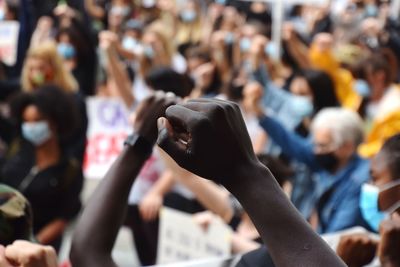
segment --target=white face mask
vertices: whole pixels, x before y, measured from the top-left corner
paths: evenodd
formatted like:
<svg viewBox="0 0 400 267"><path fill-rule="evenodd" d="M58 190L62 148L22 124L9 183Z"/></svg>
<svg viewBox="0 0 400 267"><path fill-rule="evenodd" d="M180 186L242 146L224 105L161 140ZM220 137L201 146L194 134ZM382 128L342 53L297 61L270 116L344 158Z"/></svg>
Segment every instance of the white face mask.
<svg viewBox="0 0 400 267"><path fill-rule="evenodd" d="M43 144L50 139L51 135L51 131L49 125L46 121L40 121L38 122L24 122L22 125L22 134L24 138L36 146L39 146Z"/></svg>

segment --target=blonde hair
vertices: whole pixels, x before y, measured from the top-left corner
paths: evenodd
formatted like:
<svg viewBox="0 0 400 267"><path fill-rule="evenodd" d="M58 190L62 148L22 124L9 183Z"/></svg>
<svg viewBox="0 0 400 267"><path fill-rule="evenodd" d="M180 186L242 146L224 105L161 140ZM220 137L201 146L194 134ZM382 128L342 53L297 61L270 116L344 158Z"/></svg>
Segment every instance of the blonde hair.
<svg viewBox="0 0 400 267"><path fill-rule="evenodd" d="M142 76L145 76L152 67L163 65L161 66L170 66L172 63L175 50L173 46L166 35L166 34L162 33L161 29L162 25L155 22L149 26L144 34L144 35L151 34L155 35L162 45L163 48L165 53L165 57L162 58L163 62L157 64L148 59L143 60L141 63L140 71ZM157 59L160 60L160 58Z"/></svg>
<svg viewBox="0 0 400 267"><path fill-rule="evenodd" d="M29 92L34 90L36 86L32 82L29 76L30 68L29 60L34 58L42 60L49 64L54 73L52 81L49 82L61 88L67 92L75 92L78 90L78 86L77 82L70 72L64 67L62 59L58 54L57 49L56 43L52 41L46 41L38 45L32 47L28 50L26 59L23 66L22 75L21 81L23 90Z"/></svg>

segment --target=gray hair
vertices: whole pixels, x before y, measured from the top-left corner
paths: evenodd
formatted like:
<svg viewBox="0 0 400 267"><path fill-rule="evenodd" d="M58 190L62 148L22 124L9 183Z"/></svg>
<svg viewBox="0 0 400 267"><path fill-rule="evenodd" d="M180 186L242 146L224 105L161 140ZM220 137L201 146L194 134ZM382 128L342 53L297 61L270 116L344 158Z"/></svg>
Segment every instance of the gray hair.
<svg viewBox="0 0 400 267"><path fill-rule="evenodd" d="M311 131L314 132L319 129L328 129L331 131L334 141L337 146L340 146L347 142L350 142L357 146L363 142L364 136L363 122L360 116L355 112L348 109L334 107L336 108L326 108L321 110L315 117L311 125Z"/></svg>

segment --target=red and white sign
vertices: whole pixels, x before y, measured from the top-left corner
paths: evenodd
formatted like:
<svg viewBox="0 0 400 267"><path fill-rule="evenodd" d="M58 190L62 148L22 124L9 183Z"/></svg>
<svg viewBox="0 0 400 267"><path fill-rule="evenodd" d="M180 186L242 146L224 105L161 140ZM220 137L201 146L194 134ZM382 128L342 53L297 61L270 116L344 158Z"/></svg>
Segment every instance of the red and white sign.
<svg viewBox="0 0 400 267"><path fill-rule="evenodd" d="M17 57L17 51L19 31L20 25L18 21L2 21L0 24L0 60L5 64L9 66L15 65Z"/></svg>
<svg viewBox="0 0 400 267"><path fill-rule="evenodd" d="M117 99L91 97L87 99L87 106L89 123L88 132L88 141L85 155L84 168L85 178L98 179L102 178L120 153L123 147L123 143L127 136L133 130L129 122L129 113L123 103Z"/></svg>

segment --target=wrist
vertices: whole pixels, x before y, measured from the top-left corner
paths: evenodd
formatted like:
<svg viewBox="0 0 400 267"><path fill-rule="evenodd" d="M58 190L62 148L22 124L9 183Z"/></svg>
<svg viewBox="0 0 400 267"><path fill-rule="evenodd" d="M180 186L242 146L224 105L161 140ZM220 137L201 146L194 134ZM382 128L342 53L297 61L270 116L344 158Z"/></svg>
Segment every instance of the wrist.
<svg viewBox="0 0 400 267"><path fill-rule="evenodd" d="M260 171L266 170L265 166L260 163L257 159L254 159L247 162L248 163L241 164L232 169L231 176L227 178L229 179L224 179L222 185L228 189L230 191L235 191L236 188L240 188L249 184L249 179L246 177L256 177Z"/></svg>
<svg viewBox="0 0 400 267"><path fill-rule="evenodd" d="M143 136L138 133L134 132L127 137L124 143L124 146L131 150L135 151L138 154L146 159L150 157L152 153L153 148L153 144L149 141Z"/></svg>

